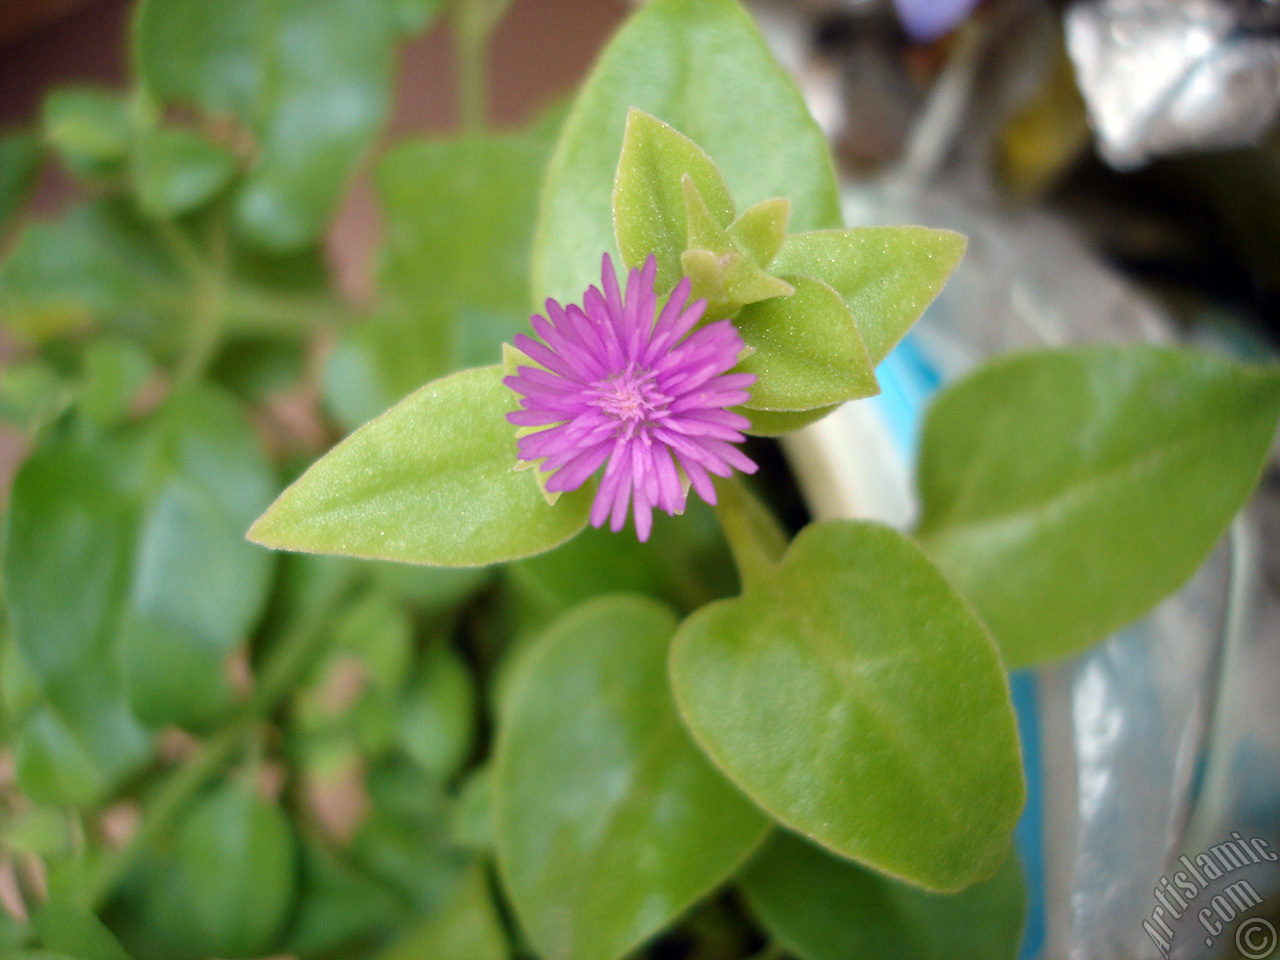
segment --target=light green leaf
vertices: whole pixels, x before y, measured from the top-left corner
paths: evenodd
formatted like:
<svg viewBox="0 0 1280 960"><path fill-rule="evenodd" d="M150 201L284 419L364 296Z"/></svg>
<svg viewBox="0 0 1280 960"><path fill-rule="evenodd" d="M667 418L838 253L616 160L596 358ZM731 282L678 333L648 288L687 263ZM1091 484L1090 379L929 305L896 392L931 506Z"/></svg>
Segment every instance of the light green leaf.
<svg viewBox="0 0 1280 960"><path fill-rule="evenodd" d="M444 7L444 0L391 0L397 24L401 32L407 34L419 33L427 30L433 25Z"/></svg>
<svg viewBox="0 0 1280 960"><path fill-rule="evenodd" d="M54 90L45 100L42 119L45 140L63 155L75 171L90 174L106 170L125 159L131 139L131 123L128 104L119 94L109 90L87 87L65 87Z"/></svg>
<svg viewBox="0 0 1280 960"><path fill-rule="evenodd" d="M1136 619L1187 580L1217 542L1254 487L1280 415L1280 370L1244 366L1215 355L1143 346L1038 351L997 360L941 393L928 414L923 433L919 478L924 510L920 533L924 545L984 618L1012 666L1066 656Z"/></svg>
<svg viewBox="0 0 1280 960"><path fill-rule="evenodd" d="M994 876L953 895L924 892L834 856L792 834L779 832L750 864L739 880L750 906L776 941L802 960L984 960L1012 960L1017 955L1027 897L1016 858L1011 852Z"/></svg>
<svg viewBox="0 0 1280 960"><path fill-rule="evenodd" d="M699 145L718 166L739 205L748 206L780 195L791 198L793 227L803 231L840 225L835 179L824 136L809 113L793 81L768 50L754 24L736 0L653 0L635 13L611 41L586 82L563 129L544 186L533 260L534 302L550 297L575 303L589 284L597 282L601 253L613 251L612 190L630 107L660 118Z"/></svg>
<svg viewBox="0 0 1280 960"><path fill-rule="evenodd" d="M196 133L180 129L155 129L143 133L134 147L130 175L140 209L149 216L168 217L188 213L203 206L225 187L235 173L237 160L231 152L208 141Z"/></svg>
<svg viewBox="0 0 1280 960"><path fill-rule="evenodd" d="M449 839L457 845L469 850L490 852L494 846L492 783L493 768L489 761L470 772L460 784L449 825Z"/></svg>
<svg viewBox="0 0 1280 960"><path fill-rule="evenodd" d="M852 313L836 291L821 281L807 277L786 275L782 278L792 285L796 293L745 305L734 322L747 347L755 351L741 361L735 371L758 374L753 386L746 414L751 420L755 409L778 411L805 411L879 393L871 361Z"/></svg>
<svg viewBox="0 0 1280 960"><path fill-rule="evenodd" d="M40 707L30 714L20 729L15 750L15 765L18 783L24 795L34 802L51 806L71 806L83 809L92 807L108 793L121 771L103 767L104 757L87 745L47 707Z"/></svg>
<svg viewBox="0 0 1280 960"><path fill-rule="evenodd" d="M679 260L689 233L686 217L683 181L688 176L711 219L723 229L735 218L733 199L716 165L698 145L660 120L634 107L629 111L613 191L613 214L617 245L626 268L639 268L650 254L657 258L658 270L655 286L660 293L671 290L683 274Z"/></svg>
<svg viewBox="0 0 1280 960"><path fill-rule="evenodd" d="M182 826L178 846L181 867L190 885L196 916L216 955L230 957L255 957L268 952L281 931L293 901L297 879L297 847L290 822L278 805L261 797L251 783L236 781L227 783L201 801Z"/></svg>
<svg viewBox="0 0 1280 960"><path fill-rule="evenodd" d="M18 132L11 132L0 135L0 238L6 234L24 204L34 185L40 167L41 153L39 141L34 135Z"/></svg>
<svg viewBox="0 0 1280 960"><path fill-rule="evenodd" d="M62 415L75 401L75 386L61 376L50 364L38 359L34 359L5 366L0 372L0 418L33 437Z"/></svg>
<svg viewBox="0 0 1280 960"><path fill-rule="evenodd" d="M503 880L516 912L538 953L549 960L616 960L647 940L730 874L762 839L768 822L712 769L689 740L674 711L665 679L665 653L676 622L670 610L646 598L615 594L587 603L559 620L541 636L522 668L503 718L496 749L494 789L498 856Z"/></svg>
<svg viewBox="0 0 1280 960"><path fill-rule="evenodd" d="M501 922L481 868L474 865L464 876L452 897L436 912L414 926L386 951L378 955L379 960L506 960L509 954Z"/></svg>
<svg viewBox="0 0 1280 960"><path fill-rule="evenodd" d="M790 201L785 198L774 198L759 203L744 211L728 229L730 236L741 248L750 253L762 269L770 265L783 244L790 215Z"/></svg>
<svg viewBox="0 0 1280 960"><path fill-rule="evenodd" d="M532 477L516 470L515 431L504 417L514 406L513 396L503 383L500 366L466 370L427 385L340 443L282 494L250 530L250 539L272 548L451 566L480 566L544 552L576 534L586 523L593 491L589 486L563 496L549 507Z"/></svg>
<svg viewBox="0 0 1280 960"><path fill-rule="evenodd" d="M806 526L770 575L748 584L742 598L707 605L683 622L672 647L671 670L676 702L694 737L722 771L779 821L842 855L931 890L957 890L992 873L1003 858L1024 797L1016 729L1004 672L994 645L968 607L914 544L886 526L840 521Z"/></svg>
<svg viewBox="0 0 1280 960"><path fill-rule="evenodd" d="M140 6L135 31L135 57L144 87L158 102L181 102L214 114L230 112L254 131L259 148L257 161L237 196L236 209L240 227L251 240L270 249L294 250L314 242L328 222L353 169L381 127L389 107L397 18L391 4L361 0L284 0L269 4L248 0L208 3L203 0L146 0Z"/></svg>
<svg viewBox="0 0 1280 960"><path fill-rule="evenodd" d="M817 278L835 289L846 301L856 321L874 366L878 365L935 298L963 256L967 238L950 231L910 226L906 227L875 227L819 231L788 236L771 267L775 273L804 275Z"/></svg>

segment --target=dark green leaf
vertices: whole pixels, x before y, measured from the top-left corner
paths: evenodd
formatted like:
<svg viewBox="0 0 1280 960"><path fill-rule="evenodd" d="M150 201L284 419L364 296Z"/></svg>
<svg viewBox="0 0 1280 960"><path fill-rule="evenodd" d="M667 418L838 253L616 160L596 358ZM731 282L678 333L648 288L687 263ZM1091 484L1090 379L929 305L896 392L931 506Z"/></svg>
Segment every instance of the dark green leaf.
<svg viewBox="0 0 1280 960"><path fill-rule="evenodd" d="M914 227L873 227L813 232L787 237L771 268L774 272L809 276L824 281L845 299L857 323L874 367L878 365L937 295L963 256L967 240L961 235L949 231Z"/></svg>
<svg viewBox="0 0 1280 960"><path fill-rule="evenodd" d="M601 253L615 249L611 211L612 189L629 108L635 107L657 117L697 143L718 166L740 206L782 196L791 198L793 227L803 231L840 225L834 176L825 138L809 113L793 81L768 50L754 24L735 0L654 0L635 13L608 45L582 90L562 132L545 183L533 261L534 302L548 296L575 303L589 284L597 282Z"/></svg>
<svg viewBox="0 0 1280 960"><path fill-rule="evenodd" d="M748 417L752 426L745 432L759 436L778 436L798 430L821 419L834 410L835 405L803 411L771 411L741 408L737 411Z"/></svg>
<svg viewBox="0 0 1280 960"><path fill-rule="evenodd" d="M0 135L0 237L4 236L24 204L33 187L40 167L41 157L40 145L36 137L27 133L12 132Z"/></svg>
<svg viewBox="0 0 1280 960"><path fill-rule="evenodd" d="M251 784L235 781L225 784L196 807L182 828L179 845L181 864L191 886L197 917L219 956L235 958L258 956L268 951L278 937L293 901L297 878L297 849L290 822L276 804L261 797Z"/></svg>
<svg viewBox="0 0 1280 960"><path fill-rule="evenodd" d="M398 28L391 4L364 0L284 0L270 4L244 0L209 3L199 0L146 0L140 7L135 33L137 65L146 90L160 102L178 101L215 113L231 113L254 130L259 147L257 160L237 198L237 217L242 228L253 241L273 249L296 249L314 242L328 222L353 169L371 143L387 114L391 90L392 46Z"/></svg>
<svg viewBox="0 0 1280 960"><path fill-rule="evenodd" d="M550 960L616 960L652 936L731 873L763 837L768 822L710 767L687 737L675 713L665 679L666 644L677 622L669 610L645 598L614 594L581 606L548 629L522 666L499 732L494 774L495 824L501 873L516 912L538 953Z"/></svg>
<svg viewBox="0 0 1280 960"><path fill-rule="evenodd" d="M122 331L156 336L156 330L176 317L183 289L169 257L122 201L100 201L74 208L59 220L26 226L10 256L0 266L0 313L10 330L25 338L42 339L64 333L96 320L109 322Z"/></svg>
<svg viewBox="0 0 1280 960"><path fill-rule="evenodd" d="M919 479L924 508L920 537L928 550L982 615L1013 666L1069 655L1139 617L1190 578L1253 490L1280 414L1280 371L1246 366L1209 354L1133 345L1034 352L997 360L939 395L924 426Z"/></svg>
<svg viewBox="0 0 1280 960"><path fill-rule="evenodd" d="M752 908L775 939L802 960L988 960L1012 960L1017 955L1027 897L1016 858L1011 852L995 875L956 894L930 894L834 856L792 834L779 832L750 864L739 880Z"/></svg>
<svg viewBox="0 0 1280 960"><path fill-rule="evenodd" d="M995 646L963 600L911 542L885 526L841 521L812 524L804 529L769 575L749 584L741 598L707 605L683 622L672 647L671 672L677 705L699 744L732 780L778 820L840 854L929 889L954 891L991 874L1003 858L1024 797L1016 728L1003 671Z"/></svg>
<svg viewBox="0 0 1280 960"><path fill-rule="evenodd" d="M503 383L500 366L463 371L425 386L345 440L297 480L251 528L251 539L274 548L453 566L485 565L543 552L577 533L586 523L592 492L589 486L561 498L550 507L530 474L516 471L515 431L504 418L515 400Z"/></svg>
<svg viewBox="0 0 1280 960"><path fill-rule="evenodd" d="M420 673L402 706L399 727L399 741L405 752L426 771L444 780L453 779L470 753L477 721L474 682L466 665L449 644L442 639L431 644L426 652Z"/></svg>

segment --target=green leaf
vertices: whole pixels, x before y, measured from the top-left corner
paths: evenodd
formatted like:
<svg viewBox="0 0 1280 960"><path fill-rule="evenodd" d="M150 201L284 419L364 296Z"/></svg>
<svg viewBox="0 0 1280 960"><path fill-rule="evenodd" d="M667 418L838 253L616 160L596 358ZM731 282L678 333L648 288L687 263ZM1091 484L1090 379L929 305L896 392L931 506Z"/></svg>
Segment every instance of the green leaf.
<svg viewBox="0 0 1280 960"><path fill-rule="evenodd" d="M34 916L33 925L45 948L74 957L78 960L130 960L129 956L109 930L96 916L86 909L62 900L51 900Z"/></svg>
<svg viewBox="0 0 1280 960"><path fill-rule="evenodd" d="M90 174L104 172L125 159L131 140L131 122L128 104L119 94L108 90L88 87L68 87L54 90L45 100L42 119L45 140L63 155L75 171Z"/></svg>
<svg viewBox="0 0 1280 960"><path fill-rule="evenodd" d="M129 341L115 338L97 340L86 348L84 355L84 381L79 402L80 411L91 421L104 429L114 426L128 417L137 394L155 370L145 352Z"/></svg>
<svg viewBox="0 0 1280 960"><path fill-rule="evenodd" d="M224 188L235 173L237 162L235 155L224 148L209 142L197 133L180 129L156 129L145 132L135 145L130 173L133 187L140 209L152 217L169 217L185 214L202 207Z"/></svg>
<svg viewBox="0 0 1280 960"><path fill-rule="evenodd" d="M25 663L30 667L59 722L32 734L54 760L62 745L74 741L93 766L104 772L102 791L146 758L147 738L125 705L115 646L115 631L124 602L133 545L136 506L123 483L116 453L63 441L37 450L20 468L13 485L4 555L4 575L12 629Z"/></svg>
<svg viewBox="0 0 1280 960"><path fill-rule="evenodd" d="M748 252L762 269L770 265L784 242L791 204L787 198L774 198L759 203L743 212L728 229L729 235L740 248Z"/></svg>
<svg viewBox="0 0 1280 960"><path fill-rule="evenodd" d="M1216 355L1143 346L1038 351L997 360L946 390L934 403L924 425L919 473L924 512L920 534L925 547L979 611L1014 667L1068 655L1138 618L1192 576L1253 490L1280 414L1280 371L1244 366Z"/></svg>
<svg viewBox="0 0 1280 960"><path fill-rule="evenodd" d="M516 912L538 953L549 960L616 960L651 937L728 876L761 840L768 822L710 767L687 737L675 713L665 679L666 644L677 622L670 610L646 598L616 594L584 604L547 629L523 665L499 731L494 772L495 820L499 862L503 880Z"/></svg>
<svg viewBox="0 0 1280 960"><path fill-rule="evenodd" d="M688 176L712 221L724 229L736 215L732 196L716 165L698 145L672 127L634 107L628 113L613 192L613 214L617 245L626 268L639 268L650 254L657 258L658 270L655 286L659 292L671 290L683 274L680 261L689 232L682 181Z"/></svg>
<svg viewBox="0 0 1280 960"><path fill-rule="evenodd" d="M379 960L506 960L509 954L503 929L482 869L476 866L468 870L452 897L436 912L414 926L383 953L377 954Z"/></svg>
<svg viewBox="0 0 1280 960"><path fill-rule="evenodd" d="M294 250L314 242L328 222L354 168L380 129L389 107L397 18L390 4L365 0L284 0L269 4L248 0L207 3L202 0L146 0L140 5L135 31L135 56L142 82L150 95L161 102L180 102L214 114L231 113L253 130L259 148L256 163L239 191L235 204L239 223L248 238L269 249Z"/></svg>
<svg viewBox="0 0 1280 960"><path fill-rule="evenodd" d="M427 30L434 24L444 7L444 0L391 0L393 10L399 30L405 34L419 33Z"/></svg>
<svg viewBox="0 0 1280 960"><path fill-rule="evenodd" d="M172 261L143 224L122 201L105 200L77 206L57 221L30 224L23 230L10 256L0 266L0 312L9 330L25 338L40 340L72 331L94 320L107 321L122 332L137 332L153 336L179 313L177 299L183 292Z"/></svg>
<svg viewBox="0 0 1280 960"><path fill-rule="evenodd" d="M142 516L126 615L119 639L129 699L138 717L150 725L194 725L211 720L233 700L225 661L246 639L262 612L271 581L272 558L243 540L243 531L269 502L276 482L258 442L235 401L209 386L173 396L152 425L154 448L150 495Z"/></svg>
<svg viewBox="0 0 1280 960"><path fill-rule="evenodd" d="M32 360L6 366L0 370L0 417L30 436L34 436L62 415L73 403L75 396L74 386L57 373L52 366L40 360Z"/></svg>
<svg viewBox="0 0 1280 960"><path fill-rule="evenodd" d="M877 366L935 298L963 256L967 238L950 231L910 226L906 227L874 227L819 231L788 236L771 268L775 273L807 275L825 282L845 299L858 325L873 365Z"/></svg>
<svg viewBox="0 0 1280 960"><path fill-rule="evenodd" d="M740 884L752 909L778 943L802 960L955 960L1012 960L1017 955L1027 897L1016 858L1011 852L993 877L952 895L925 892L840 859L789 833L777 833L741 876Z"/></svg>
<svg viewBox="0 0 1280 960"><path fill-rule="evenodd" d="M929 889L953 891L992 874L1005 854L1024 796L1016 729L1003 669L994 645L965 603L913 543L885 526L841 521L806 526L768 577L749 582L742 598L712 603L684 621L672 646L671 673L677 706L697 741L723 772L779 821L843 856Z"/></svg>
<svg viewBox="0 0 1280 960"><path fill-rule="evenodd" d="M747 417L751 425L747 433L759 436L778 436L798 430L823 418L834 410L835 405L802 411L771 411L743 408L739 408L737 412L741 413Z"/></svg>
<svg viewBox="0 0 1280 960"><path fill-rule="evenodd" d="M426 771L444 780L450 780L457 774L470 753L476 731L476 693L472 677L465 663L445 640L441 639L429 645L421 670L401 709L399 728L399 741L406 754Z"/></svg>
<svg viewBox="0 0 1280 960"><path fill-rule="evenodd" d="M597 283L601 253L613 251L612 190L630 107L661 119L698 144L717 165L738 203L747 206L775 197L790 197L793 227L803 231L840 225L835 179L824 136L811 117L793 81L768 50L753 22L736 0L653 0L635 13L611 41L586 82L563 129L544 186L533 258L534 302L550 297L575 303L589 284Z"/></svg>
<svg viewBox="0 0 1280 960"><path fill-rule="evenodd" d="M806 277L788 275L783 278L796 289L792 296L779 297L745 305L734 322L747 347L755 351L741 361L735 371L758 374L745 412L750 420L756 408L775 411L805 411L879 393L872 365L854 317L838 293L823 282Z"/></svg>
<svg viewBox="0 0 1280 960"><path fill-rule="evenodd" d="M109 792L120 772L102 768L103 757L89 746L47 707L40 707L29 715L19 732L15 750L15 765L18 783L24 795L34 802L51 806L71 806L83 809L92 807Z"/></svg>
<svg viewBox="0 0 1280 960"><path fill-rule="evenodd" d="M5 236L30 193L40 169L41 153L39 140L33 135L16 131L0 135L0 237Z"/></svg>
<svg viewBox="0 0 1280 960"><path fill-rule="evenodd" d="M563 496L550 507L531 476L513 469L516 462L515 432L504 416L515 404L503 382L500 366L466 370L427 385L340 443L282 494L250 530L250 539L272 548L451 566L479 566L544 552L576 534L586 523L593 491L589 486Z"/></svg>
<svg viewBox="0 0 1280 960"><path fill-rule="evenodd" d="M297 875L297 849L290 822L278 806L260 796L251 784L234 780L201 801L182 827L178 847L183 870L191 886L196 914L217 955L235 958L258 956L267 952L277 939L294 899Z"/></svg>
<svg viewBox="0 0 1280 960"><path fill-rule="evenodd" d="M493 809L493 769L491 763L487 762L469 773L459 787L449 826L449 837L452 842L466 849L488 852L494 848Z"/></svg>

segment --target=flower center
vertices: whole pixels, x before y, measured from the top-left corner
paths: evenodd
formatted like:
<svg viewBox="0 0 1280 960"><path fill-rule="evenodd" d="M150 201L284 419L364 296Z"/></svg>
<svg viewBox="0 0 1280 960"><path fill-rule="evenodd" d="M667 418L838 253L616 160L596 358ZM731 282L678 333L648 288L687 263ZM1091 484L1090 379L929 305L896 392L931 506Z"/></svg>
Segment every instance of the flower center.
<svg viewBox="0 0 1280 960"><path fill-rule="evenodd" d="M670 400L657 387L655 375L646 370L638 370L633 365L624 372L599 381L592 386L595 402L602 411L632 430L660 417Z"/></svg>

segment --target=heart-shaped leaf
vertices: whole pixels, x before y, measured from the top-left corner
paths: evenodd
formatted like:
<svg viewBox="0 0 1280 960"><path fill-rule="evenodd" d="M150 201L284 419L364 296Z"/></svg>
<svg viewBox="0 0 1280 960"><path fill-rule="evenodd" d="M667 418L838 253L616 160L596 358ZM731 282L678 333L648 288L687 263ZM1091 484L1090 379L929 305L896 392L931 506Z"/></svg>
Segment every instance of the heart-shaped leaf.
<svg viewBox="0 0 1280 960"><path fill-rule="evenodd" d="M919 478L924 510L919 536L929 552L979 610L1012 665L1018 666L1073 653L1137 618L1188 579L1221 536L1254 487L1280 414L1280 370L1247 367L1214 355L1144 346L1039 351L997 360L941 393L928 413L923 432Z"/></svg>
<svg viewBox="0 0 1280 960"><path fill-rule="evenodd" d="M285 491L249 531L250 539L272 548L449 566L480 566L544 552L571 537L585 527L593 491L589 485L562 497L550 507L531 476L516 470L515 429L504 419L515 400L503 383L501 366L464 370L423 387L340 443Z"/></svg>
<svg viewBox="0 0 1280 960"><path fill-rule="evenodd" d="M804 231L841 225L836 186L825 137L810 114L793 80L769 51L752 20L736 0L653 0L634 14L611 41L586 82L563 129L545 181L533 259L534 302L550 297L573 303L597 279L601 253L614 250L612 191L629 110L633 107L659 118L698 144L717 165L739 205L746 207L774 197L790 197L793 228Z"/></svg>
<svg viewBox="0 0 1280 960"><path fill-rule="evenodd" d="M838 858L790 833L778 832L751 862L739 881L753 911L776 940L802 960L978 960L1012 960L1017 954L1025 909L1026 893L1016 858L1011 852L993 877L954 894L936 894L920 890Z"/></svg>
<svg viewBox="0 0 1280 960"><path fill-rule="evenodd" d="M764 836L768 821L709 765L683 730L672 704L665 673L666 650L677 620L665 606L638 596L615 595L588 602L554 623L527 653L503 715L497 746L493 786L498 855L503 879L517 914L538 953L549 960L616 960L656 933L735 870Z"/></svg>
<svg viewBox="0 0 1280 960"><path fill-rule="evenodd" d="M915 545L891 528L866 523L824 522L807 526L768 575L750 579L741 598L709 604L684 621L672 646L671 670L676 702L694 737L722 771L777 820L839 854L931 890L956 890L992 874L1003 858L1024 797L1017 733L1004 674L995 646L965 603Z"/></svg>
<svg viewBox="0 0 1280 960"><path fill-rule="evenodd" d="M913 226L899 227L875 227L818 231L788 236L770 269L777 274L798 274L818 278L835 289L846 301L858 325L873 365L877 366L934 299L962 258L967 242L964 236L950 231Z"/></svg>
<svg viewBox="0 0 1280 960"><path fill-rule="evenodd" d="M824 282L807 277L789 275L782 277L796 290L791 296L779 297L745 305L734 322L746 345L754 350L735 369L757 374L746 414L750 419L755 408L776 411L804 411L879 393L871 361L852 313L839 294Z"/></svg>

